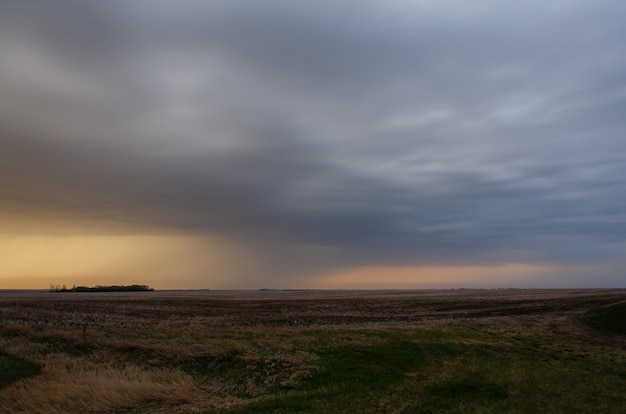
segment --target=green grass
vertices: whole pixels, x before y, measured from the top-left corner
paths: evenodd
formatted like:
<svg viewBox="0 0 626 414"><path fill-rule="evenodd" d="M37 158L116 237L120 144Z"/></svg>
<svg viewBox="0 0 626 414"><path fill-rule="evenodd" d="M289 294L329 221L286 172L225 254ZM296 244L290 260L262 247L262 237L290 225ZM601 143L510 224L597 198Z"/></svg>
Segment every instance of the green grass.
<svg viewBox="0 0 626 414"><path fill-rule="evenodd" d="M427 328L331 329L247 328L205 329L200 326L186 330L172 325L162 331L150 329L94 331L87 345L73 329L49 331L23 330L3 337L6 348L21 352L0 353L0 388L18 379L37 374L40 366L26 360L31 358L51 370L55 361L63 360L62 366L81 368L75 375L82 375L85 365L102 365L102 375L134 366L146 371L180 372L189 377L196 387L185 387L184 396L170 398L171 402L147 400L124 407L125 412L140 412L155 404L172 404L162 409L176 412L176 401L189 401L199 413L231 412L238 413L535 413L622 413L626 403L626 350L618 345L594 344L574 336L554 334L534 326L444 326ZM33 392L40 388L33 383Z"/></svg>
<svg viewBox="0 0 626 414"><path fill-rule="evenodd" d="M33 342L45 345L47 353L62 352L74 356L86 355L92 352L91 347L87 344L79 342L74 339L60 336L39 336L33 338Z"/></svg>
<svg viewBox="0 0 626 414"><path fill-rule="evenodd" d="M355 345L351 346L344 344L334 347L322 344L332 344L332 332L316 332L312 335L320 335L320 341L314 346L320 358L318 362L319 373L310 376L296 391L279 393L276 397L268 399L252 405L239 412L246 413L275 412L339 412L372 407L382 392L402 383L408 372L412 372L424 366L427 362L427 358L437 355L448 355L454 352L449 346L440 344L418 344L403 336L382 331L376 333L354 331L354 337L369 335L375 345Z"/></svg>
<svg viewBox="0 0 626 414"><path fill-rule="evenodd" d="M16 381L20 379L39 374L41 369L39 365L21 358L15 357L0 350L0 389L4 388Z"/></svg>
<svg viewBox="0 0 626 414"><path fill-rule="evenodd" d="M274 393L237 411L241 413L324 413L328 412L349 413L403 412L408 413L498 413L507 412L530 413L594 412L619 413L626 404L626 367L622 356L621 365L614 365L600 353L571 345L559 337L539 334L532 331L516 332L464 329L437 328L401 331L351 332L356 337L370 335L370 344L333 346L332 333L319 333L324 339L311 347L319 356L318 366L320 371L302 382L298 388Z"/></svg>
<svg viewBox="0 0 626 414"><path fill-rule="evenodd" d="M622 302L599 309L593 310L588 312L583 316L583 320L593 326L620 334L626 334L626 302Z"/></svg>

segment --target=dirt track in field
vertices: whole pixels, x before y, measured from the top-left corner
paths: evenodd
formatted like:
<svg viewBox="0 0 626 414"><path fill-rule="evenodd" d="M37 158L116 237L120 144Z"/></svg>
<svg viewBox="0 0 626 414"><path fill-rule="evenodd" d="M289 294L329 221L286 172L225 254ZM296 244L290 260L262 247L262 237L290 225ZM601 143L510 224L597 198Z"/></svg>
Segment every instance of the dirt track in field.
<svg viewBox="0 0 626 414"><path fill-rule="evenodd" d="M18 324L30 326L81 326L123 328L146 328L166 321L183 325L200 325L207 327L265 326L270 327L348 327L429 326L445 324L474 325L478 324L502 326L506 325L529 324L554 332L578 336L582 339L602 340L603 334L587 327L578 320L578 316L591 309L626 300L626 289L543 289L539 290L506 289L502 290L348 291L171 291L112 293L0 292L0 324Z"/></svg>

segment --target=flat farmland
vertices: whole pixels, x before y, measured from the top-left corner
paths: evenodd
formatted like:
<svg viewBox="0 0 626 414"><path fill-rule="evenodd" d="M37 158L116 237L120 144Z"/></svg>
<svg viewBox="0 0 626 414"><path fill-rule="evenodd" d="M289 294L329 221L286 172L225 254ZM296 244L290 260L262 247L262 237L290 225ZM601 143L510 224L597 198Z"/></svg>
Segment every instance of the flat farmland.
<svg viewBox="0 0 626 414"><path fill-rule="evenodd" d="M581 319L587 312L626 300L626 289L515 289L483 290L339 291L171 291L106 293L0 291L0 366L5 370L0 379L0 412L181 412L425 412L621 412L626 403L626 337L588 325Z"/></svg>

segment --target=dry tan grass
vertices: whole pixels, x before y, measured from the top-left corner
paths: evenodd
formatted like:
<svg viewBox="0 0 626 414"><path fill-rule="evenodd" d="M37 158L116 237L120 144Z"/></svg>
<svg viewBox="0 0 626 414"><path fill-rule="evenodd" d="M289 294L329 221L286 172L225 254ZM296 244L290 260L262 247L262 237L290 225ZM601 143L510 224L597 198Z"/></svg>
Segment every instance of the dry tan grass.
<svg viewBox="0 0 626 414"><path fill-rule="evenodd" d="M0 335L0 349L10 354L21 358L38 362L42 362L42 354L44 351L45 346L43 344L32 342L27 337L7 338Z"/></svg>
<svg viewBox="0 0 626 414"><path fill-rule="evenodd" d="M89 413L110 412L125 407L134 407L146 402L157 401L172 406L188 403L193 399L193 395L197 388L190 377L178 370L146 369L133 366L118 367L104 364L97 364L78 358L71 358L62 354L54 354L45 359L45 364L41 375L18 382L0 392L0 411L12 413Z"/></svg>
<svg viewBox="0 0 626 414"><path fill-rule="evenodd" d="M0 391L0 413L104 413L119 412L148 413L192 413L212 411L245 405L263 395L269 388L278 385L288 388L318 369L312 363L315 359L311 354L295 349L280 338L287 330L276 336L255 327L231 331L234 337L226 341L210 331L201 332L163 324L160 331L124 332L131 335L103 335L97 328L90 333L89 342L85 343L78 328L32 328L17 326L1 326L0 349L12 355L38 363L43 367L41 375L21 380ZM217 359L234 351L237 358L246 365L245 371L251 375L241 378L241 384L219 378L195 378L178 367L195 358ZM87 355L75 355L60 351L51 351L48 339L57 340L70 346L88 346L89 350ZM241 339L258 336L260 340L251 342ZM241 393L248 395L244 400L235 396Z"/></svg>

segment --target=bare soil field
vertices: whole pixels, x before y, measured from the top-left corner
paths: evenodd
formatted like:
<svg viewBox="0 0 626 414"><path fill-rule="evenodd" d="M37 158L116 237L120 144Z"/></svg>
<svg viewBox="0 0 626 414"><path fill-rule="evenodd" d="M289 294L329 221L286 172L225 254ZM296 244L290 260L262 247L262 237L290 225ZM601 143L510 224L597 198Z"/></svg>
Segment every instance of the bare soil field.
<svg viewBox="0 0 626 414"><path fill-rule="evenodd" d="M380 328L396 326L411 326L428 327L446 325L532 326L547 332L567 335L572 340L626 344L626 338L609 334L590 327L579 320L580 316L591 309L626 300L626 289L506 289L484 290L460 289L456 290L342 290L200 291L112 292L106 293L30 292L8 291L0 292L0 325L15 324L29 326L98 329L102 328L125 329L147 329L164 326L216 328L257 327L319 328L324 327L347 328Z"/></svg>
<svg viewBox="0 0 626 414"><path fill-rule="evenodd" d="M555 330L571 329L576 317L591 309L626 300L626 289L514 289L480 290L461 289L457 290L338 291L169 291L117 293L71 293L0 291L0 324L46 325L67 327L86 324L91 327L145 327L166 321L210 327L262 326L273 327L313 327L336 326L374 327L405 325L427 326L445 324L514 324L525 323L540 324Z"/></svg>

